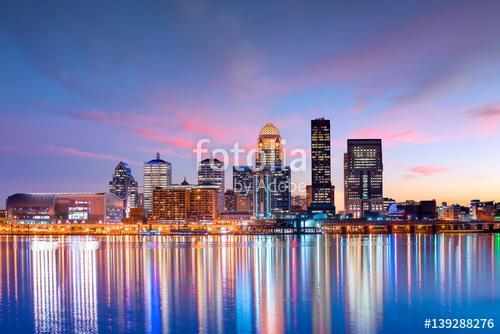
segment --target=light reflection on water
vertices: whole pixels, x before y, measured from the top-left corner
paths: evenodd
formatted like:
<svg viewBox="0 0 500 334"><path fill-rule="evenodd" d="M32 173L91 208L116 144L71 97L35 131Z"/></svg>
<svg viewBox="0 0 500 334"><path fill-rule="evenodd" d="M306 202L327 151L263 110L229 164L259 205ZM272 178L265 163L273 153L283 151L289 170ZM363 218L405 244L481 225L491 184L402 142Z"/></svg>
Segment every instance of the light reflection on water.
<svg viewBox="0 0 500 334"><path fill-rule="evenodd" d="M38 237L0 236L0 329L9 331L47 333L70 332L91 333L126 332L260 332L264 333L303 332L327 333L335 331L362 332L398 332L402 328L421 332L425 318L466 317L494 318L500 327L499 297L500 235L477 234L463 235L403 235L274 237L268 236L179 237L144 237L122 236L96 237Z"/></svg>

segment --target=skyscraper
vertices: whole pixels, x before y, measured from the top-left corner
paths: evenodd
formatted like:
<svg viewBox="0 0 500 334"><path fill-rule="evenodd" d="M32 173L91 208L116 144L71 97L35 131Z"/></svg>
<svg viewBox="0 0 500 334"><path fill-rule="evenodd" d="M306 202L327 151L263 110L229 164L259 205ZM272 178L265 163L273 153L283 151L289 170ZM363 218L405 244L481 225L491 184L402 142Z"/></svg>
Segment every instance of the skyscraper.
<svg viewBox="0 0 500 334"><path fill-rule="evenodd" d="M382 151L382 143L381 139L348 139L347 144L347 152L344 156L344 184L345 210L347 214L352 214L354 218L363 218L367 212L383 212L384 208L383 191L383 174Z"/></svg>
<svg viewBox="0 0 500 334"><path fill-rule="evenodd" d="M283 150L281 138L279 130L271 123L266 123L259 133L256 155L256 169L252 175L252 179L253 199L252 203L254 216L259 217L269 217L273 215L277 215L284 214L290 211L290 190L291 176L290 167L283 167Z"/></svg>
<svg viewBox="0 0 500 334"><path fill-rule="evenodd" d="M216 185L219 189L217 195L218 211L221 212L224 210L224 201L225 181L224 162L214 158L208 158L200 161L198 168L198 185Z"/></svg>
<svg viewBox="0 0 500 334"><path fill-rule="evenodd" d="M114 194L119 198L124 200L125 213L125 217L129 217L130 208L136 208L138 205L138 184L135 180L132 174L131 169L127 163L120 161L116 167L113 174L112 179L109 183L109 191Z"/></svg>
<svg viewBox="0 0 500 334"><path fill-rule="evenodd" d="M236 196L237 206L237 210L242 211L246 211L251 212L253 208L253 172L251 167L247 166L233 166L233 189Z"/></svg>
<svg viewBox="0 0 500 334"><path fill-rule="evenodd" d="M256 154L256 169L262 169L266 168L271 169L277 166L281 166L283 159L283 151L280 134L278 129L271 123L266 123L264 127L260 131L258 139Z"/></svg>
<svg viewBox="0 0 500 334"><path fill-rule="evenodd" d="M159 153L156 154L156 159L154 159L144 163L144 208L146 213L150 213L152 209L153 191L154 188L158 187L162 188L171 185L172 175L172 167L170 163L166 161L161 159Z"/></svg>
<svg viewBox="0 0 500 334"><path fill-rule="evenodd" d="M331 155L330 121L323 118L311 120L311 177L312 181L311 188L311 205L308 209L314 213L322 212L325 213L335 213L335 208L333 204L333 198L331 180Z"/></svg>
<svg viewBox="0 0 500 334"><path fill-rule="evenodd" d="M219 192L224 194L225 188L225 180L224 163L218 159L212 158L201 160L198 167L198 184L203 185L215 185L219 187Z"/></svg>

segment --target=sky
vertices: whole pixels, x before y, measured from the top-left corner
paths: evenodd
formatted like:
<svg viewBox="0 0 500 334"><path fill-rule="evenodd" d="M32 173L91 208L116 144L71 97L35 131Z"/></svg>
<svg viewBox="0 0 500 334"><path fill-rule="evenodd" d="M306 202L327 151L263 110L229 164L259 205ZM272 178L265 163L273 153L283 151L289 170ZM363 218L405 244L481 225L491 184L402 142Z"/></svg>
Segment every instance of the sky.
<svg viewBox="0 0 500 334"><path fill-rule="evenodd" d="M473 198L500 201L500 4L496 1L191 1L7 1L0 2L0 207L4 207L6 197L16 192L106 191L115 166L121 159L129 163L137 180L142 184L142 163L153 158L157 151L173 165L173 182L196 181L196 162L193 148L200 139L210 139L209 149L229 149L236 142L247 149L255 146L260 128L267 122L275 123L286 142L285 149L302 148L310 151L310 120L319 117L330 119L332 127L332 170L337 208L343 209L343 158L347 138L383 138L384 196L400 201L430 199L466 204ZM292 173L292 182L310 182L310 171ZM231 170L226 173L226 185L231 186Z"/></svg>

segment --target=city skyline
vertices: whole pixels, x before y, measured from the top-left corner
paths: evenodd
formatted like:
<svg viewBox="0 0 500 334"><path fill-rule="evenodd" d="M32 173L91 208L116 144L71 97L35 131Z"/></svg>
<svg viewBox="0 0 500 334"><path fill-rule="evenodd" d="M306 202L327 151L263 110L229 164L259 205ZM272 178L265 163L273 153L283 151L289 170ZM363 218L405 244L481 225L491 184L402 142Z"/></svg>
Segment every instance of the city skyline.
<svg viewBox="0 0 500 334"><path fill-rule="evenodd" d="M6 197L16 192L105 191L114 167L122 160L130 164L137 182L143 187L141 166L158 151L172 164L174 184L185 178L194 183L197 170L192 149L198 139L211 138L211 148L226 148L236 141L245 146L255 146L256 132L267 122L272 122L279 128L288 148L309 148L309 121L318 117L330 118L332 131L332 178L338 210L343 208L343 158L346 140L352 138L382 138L384 147L384 195L399 199L432 199L466 205L474 198L498 201L500 182L496 169L500 162L498 153L500 108L498 98L500 46L490 42L499 38L498 3L485 3L478 7L474 2L441 2L437 4L389 4L392 15L369 4L308 6L298 3L284 11L280 6L269 5L267 11L275 20L266 20L253 8L240 4L220 8L173 3L169 5L123 5L121 17L109 14L115 11L111 4L101 4L99 12L92 6L53 9L51 4L31 4L30 10L21 10L20 4L9 3L0 15L0 38L4 52L0 70L5 74L0 87L0 118L4 127L0 133L1 201L0 208L4 208ZM292 174L293 181L311 184L309 156L307 172ZM94 17L95 24L90 26L80 17ZM230 184L231 173L226 173L226 184Z"/></svg>

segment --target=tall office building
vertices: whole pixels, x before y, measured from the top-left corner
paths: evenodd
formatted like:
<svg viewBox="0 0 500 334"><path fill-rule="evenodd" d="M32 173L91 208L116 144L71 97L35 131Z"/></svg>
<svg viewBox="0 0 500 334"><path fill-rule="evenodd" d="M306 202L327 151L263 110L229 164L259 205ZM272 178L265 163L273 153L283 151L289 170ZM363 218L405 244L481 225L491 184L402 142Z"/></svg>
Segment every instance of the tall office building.
<svg viewBox="0 0 500 334"><path fill-rule="evenodd" d="M315 120L311 120L311 176L312 181L311 188L311 205L308 209L314 213L328 213L335 214L335 209L333 199L331 180L331 152L330 121L323 118L320 118Z"/></svg>
<svg viewBox="0 0 500 334"><path fill-rule="evenodd" d="M264 127L260 131L258 139L256 154L256 169L260 170L266 168L271 169L277 166L281 166L283 159L283 151L280 134L279 130L271 123L266 123Z"/></svg>
<svg viewBox="0 0 500 334"><path fill-rule="evenodd" d="M219 187L219 192L224 194L225 188L225 181L224 162L214 158L205 159L200 162L198 168L198 185L215 185Z"/></svg>
<svg viewBox="0 0 500 334"><path fill-rule="evenodd" d="M144 163L144 209L146 213L152 212L153 204L152 206L153 198L153 189L158 187L162 188L171 185L172 175L172 167L170 163L166 161L161 159L159 153L156 154L156 159L154 159Z"/></svg>
<svg viewBox="0 0 500 334"><path fill-rule="evenodd" d="M260 130L257 144L256 161L256 169L253 173L252 181L253 197L252 205L253 209L253 213L255 217L264 218L289 213L291 198L290 192L291 174L290 167L283 166L283 151L282 142L279 130L271 123L268 123Z"/></svg>
<svg viewBox="0 0 500 334"><path fill-rule="evenodd" d="M237 211L245 211L252 212L253 208L253 171L251 167L247 166L233 166L233 189L236 196L237 207Z"/></svg>
<svg viewBox="0 0 500 334"><path fill-rule="evenodd" d="M367 212L378 212L382 213L384 209L383 191L383 174L382 151L382 143L381 139L348 139L347 144L347 152L344 156L344 186L345 210L347 214L352 214L354 218L363 218Z"/></svg>
<svg viewBox="0 0 500 334"><path fill-rule="evenodd" d="M225 179L224 162L214 158L208 158L200 161L198 168L198 185L216 185L219 189L217 195L218 211L221 212L224 210L224 203Z"/></svg>
<svg viewBox="0 0 500 334"><path fill-rule="evenodd" d="M120 161L116 167L113 174L112 179L109 183L109 192L114 194L120 199L124 200L125 213L124 217L129 217L130 208L134 208L138 207L138 184L135 180L132 174L131 169L127 163Z"/></svg>

